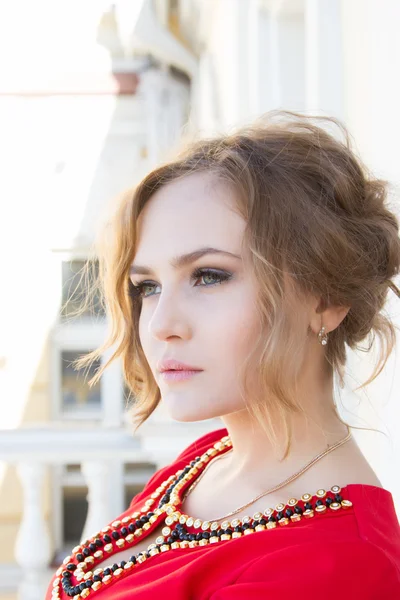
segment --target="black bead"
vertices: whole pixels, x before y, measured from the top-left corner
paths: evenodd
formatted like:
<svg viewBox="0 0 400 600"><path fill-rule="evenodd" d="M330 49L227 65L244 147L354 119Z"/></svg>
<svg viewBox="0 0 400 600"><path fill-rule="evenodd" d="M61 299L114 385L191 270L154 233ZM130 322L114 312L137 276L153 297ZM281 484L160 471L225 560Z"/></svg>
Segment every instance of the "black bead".
<svg viewBox="0 0 400 600"><path fill-rule="evenodd" d="M118 531L113 531L112 534L112 536L114 540L118 540L120 537L120 535Z"/></svg>
<svg viewBox="0 0 400 600"><path fill-rule="evenodd" d="M104 536L104 540L107 544L108 543L112 541L112 538L107 534L105 535Z"/></svg>
<svg viewBox="0 0 400 600"><path fill-rule="evenodd" d="M73 563L69 563L66 568L67 568L67 570L71 571L75 571L77 567L77 565Z"/></svg>
<svg viewBox="0 0 400 600"><path fill-rule="evenodd" d="M285 511L285 516L289 518L293 515L293 510L291 508L287 508Z"/></svg>
<svg viewBox="0 0 400 600"><path fill-rule="evenodd" d="M166 541L167 541L168 544L172 544L175 540L172 536L169 536Z"/></svg>
<svg viewBox="0 0 400 600"><path fill-rule="evenodd" d="M325 501L326 505L329 506L335 501L330 497L327 497Z"/></svg>
<svg viewBox="0 0 400 600"><path fill-rule="evenodd" d="M278 521L284 517L284 513L281 511L279 511L276 516L276 517Z"/></svg>
<svg viewBox="0 0 400 600"><path fill-rule="evenodd" d="M113 572L119 568L119 565L116 563L114 563L111 568L112 568L112 570Z"/></svg>
<svg viewBox="0 0 400 600"><path fill-rule="evenodd" d="M134 533L134 532L136 529L135 525L132 522L128 527L128 529L130 533Z"/></svg>
<svg viewBox="0 0 400 600"><path fill-rule="evenodd" d="M202 539L209 539L211 537L211 533L207 531L205 531L199 534L202 536Z"/></svg>
<svg viewBox="0 0 400 600"><path fill-rule="evenodd" d="M268 519L269 522L276 522L277 520L277 518L275 516L271 515Z"/></svg>
<svg viewBox="0 0 400 600"><path fill-rule="evenodd" d="M343 499L343 497L339 494L335 494L335 501L339 503L341 503Z"/></svg>
<svg viewBox="0 0 400 600"><path fill-rule="evenodd" d="M323 505L323 501L320 499L319 498L316 502L316 506L320 506Z"/></svg>
<svg viewBox="0 0 400 600"><path fill-rule="evenodd" d="M72 575L73 574L69 571L63 571L62 573L62 577L66 577L70 578Z"/></svg>
<svg viewBox="0 0 400 600"><path fill-rule="evenodd" d="M196 534L196 540L199 541L202 539L203 539L202 534L201 532L200 532Z"/></svg>
<svg viewBox="0 0 400 600"><path fill-rule="evenodd" d="M221 529L222 530L218 530L216 533L217 536L220 537L225 533L225 531Z"/></svg>
<svg viewBox="0 0 400 600"><path fill-rule="evenodd" d="M149 557L151 556L149 551L147 551L144 553L147 558L151 558Z"/></svg>
<svg viewBox="0 0 400 600"><path fill-rule="evenodd" d="M299 506L295 506L294 511L295 513L300 515L303 514L303 509Z"/></svg>
<svg viewBox="0 0 400 600"><path fill-rule="evenodd" d="M154 512L150 512L148 513L147 514L148 517L154 516L155 513Z"/></svg>
<svg viewBox="0 0 400 600"><path fill-rule="evenodd" d="M121 530L121 534L124 536L127 536L129 532L128 528L127 527L123 527Z"/></svg>
<svg viewBox="0 0 400 600"><path fill-rule="evenodd" d="M242 532L242 527L240 526L236 526L234 529L235 532Z"/></svg>
<svg viewBox="0 0 400 600"><path fill-rule="evenodd" d="M120 567L123 568L124 568L124 567L127 563L127 561L123 560L122 560L120 564Z"/></svg>
<svg viewBox="0 0 400 600"><path fill-rule="evenodd" d="M88 548L84 548L83 551L83 553L85 556L86 557L90 555L90 552Z"/></svg>
<svg viewBox="0 0 400 600"><path fill-rule="evenodd" d="M313 508L312 503L308 502L307 501L304 505L305 509L308 510L312 510Z"/></svg>
<svg viewBox="0 0 400 600"><path fill-rule="evenodd" d="M78 585L80 591L84 591L82 590L86 589L86 582L83 582Z"/></svg>
<svg viewBox="0 0 400 600"><path fill-rule="evenodd" d="M255 520L253 523L253 526L254 528L260 524L259 520Z"/></svg>
<svg viewBox="0 0 400 600"><path fill-rule="evenodd" d="M84 561L84 555L82 553L78 553L76 556L77 560L80 562Z"/></svg>
<svg viewBox="0 0 400 600"><path fill-rule="evenodd" d="M262 525L266 525L267 521L265 518L261 518L260 520L260 524Z"/></svg>
<svg viewBox="0 0 400 600"><path fill-rule="evenodd" d="M93 581L100 581L103 579L98 575L94 575L93 577Z"/></svg>
<svg viewBox="0 0 400 600"><path fill-rule="evenodd" d="M231 535L232 535L232 531L233 533L232 529L228 528L226 530L226 534Z"/></svg>
<svg viewBox="0 0 400 600"><path fill-rule="evenodd" d="M97 547L95 543L90 543L89 546L90 550L93 552L97 551Z"/></svg>
<svg viewBox="0 0 400 600"><path fill-rule="evenodd" d="M250 528L250 524L248 523L246 523L242 525L243 529L248 529Z"/></svg>
<svg viewBox="0 0 400 600"><path fill-rule="evenodd" d="M97 538L95 541L96 546L100 548L101 547L104 545L101 539Z"/></svg>
<svg viewBox="0 0 400 600"><path fill-rule="evenodd" d="M135 525L137 528L141 528L142 524L139 520L137 520L135 521Z"/></svg>
<svg viewBox="0 0 400 600"><path fill-rule="evenodd" d="M87 580L86 581L86 588L88 588L92 587L93 583L94 583L93 580L89 579Z"/></svg>
<svg viewBox="0 0 400 600"><path fill-rule="evenodd" d="M192 466L194 466L196 463L196 461L194 460L189 464Z"/></svg>
<svg viewBox="0 0 400 600"><path fill-rule="evenodd" d="M196 539L196 534L190 533L189 536L189 541L195 541Z"/></svg>
<svg viewBox="0 0 400 600"><path fill-rule="evenodd" d="M111 569L107 567L105 570L104 568L103 575L110 575L111 573Z"/></svg>

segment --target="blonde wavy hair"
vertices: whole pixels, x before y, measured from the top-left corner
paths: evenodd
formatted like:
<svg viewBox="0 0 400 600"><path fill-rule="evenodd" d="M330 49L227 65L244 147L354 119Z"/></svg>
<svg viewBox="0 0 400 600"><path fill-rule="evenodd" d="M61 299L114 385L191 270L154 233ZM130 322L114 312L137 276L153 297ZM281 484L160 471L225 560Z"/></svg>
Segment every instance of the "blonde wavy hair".
<svg viewBox="0 0 400 600"><path fill-rule="evenodd" d="M152 414L160 401L160 392L141 346L138 333L141 299L134 296L128 272L135 255L138 236L138 217L155 192L170 182L193 173L208 172L237 189L238 209L247 224L243 241L250 252L251 268L259 284L258 306L260 321L260 335L254 343L240 374L243 398L249 411L263 426L270 439L276 444L276 431L268 417L272 410L279 415L286 434L285 458L289 452L292 434L287 417L290 412L303 410L297 399L296 384L304 359L308 335L301 299L310 294L321 297L325 306L333 305L351 307L342 322L331 332L324 350L327 367L337 374L343 388L347 348L365 350L357 344L369 338L369 351L377 335L380 340L380 355L373 373L359 389L373 381L383 369L396 341L395 326L383 312L389 286L400 298L400 291L390 279L399 273L400 265L399 223L388 202L388 183L372 176L351 148L351 138L345 126L334 117L306 116L290 111L271 111L250 124L231 133L189 142L174 158L152 170L134 189L127 190L118 200L112 213L100 231L82 273L87 285L87 295L76 315L88 309L93 298L100 296L109 326L107 339L100 347L74 361L76 369L88 367L107 350L112 349L111 356L88 383L94 385L108 366L120 356L125 381L134 398L130 411L135 430ZM249 365L257 365L262 387L260 398L269 399L263 402L250 393L251 383L246 376ZM339 140L318 124L337 127L344 139ZM293 284L289 295L283 282L288 278ZM302 327L293 327L293 309Z"/></svg>

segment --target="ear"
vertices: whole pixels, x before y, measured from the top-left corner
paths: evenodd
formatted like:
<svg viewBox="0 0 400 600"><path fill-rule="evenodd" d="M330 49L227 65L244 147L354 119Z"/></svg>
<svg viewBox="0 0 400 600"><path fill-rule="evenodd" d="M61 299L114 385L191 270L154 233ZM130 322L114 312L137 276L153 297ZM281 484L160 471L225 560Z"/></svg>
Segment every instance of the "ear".
<svg viewBox="0 0 400 600"><path fill-rule="evenodd" d="M325 328L325 332L328 333L336 329L340 324L348 313L351 307L347 306L340 306L332 305L328 307L323 299L320 298L312 302L310 312L310 327L317 335L323 325Z"/></svg>

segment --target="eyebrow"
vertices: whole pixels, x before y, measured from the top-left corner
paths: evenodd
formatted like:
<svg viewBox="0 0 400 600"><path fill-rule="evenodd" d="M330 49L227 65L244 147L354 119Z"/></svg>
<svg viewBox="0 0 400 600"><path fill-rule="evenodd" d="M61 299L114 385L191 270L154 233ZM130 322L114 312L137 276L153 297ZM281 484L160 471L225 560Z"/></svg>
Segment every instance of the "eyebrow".
<svg viewBox="0 0 400 600"><path fill-rule="evenodd" d="M223 255L236 258L240 260L240 256L227 251L211 247L205 247L183 255L175 257L170 261L171 266L176 269L189 265L205 255L214 254ZM143 275L152 274L153 272L151 268L146 266L132 265L130 269L130 275L135 274L139 274Z"/></svg>

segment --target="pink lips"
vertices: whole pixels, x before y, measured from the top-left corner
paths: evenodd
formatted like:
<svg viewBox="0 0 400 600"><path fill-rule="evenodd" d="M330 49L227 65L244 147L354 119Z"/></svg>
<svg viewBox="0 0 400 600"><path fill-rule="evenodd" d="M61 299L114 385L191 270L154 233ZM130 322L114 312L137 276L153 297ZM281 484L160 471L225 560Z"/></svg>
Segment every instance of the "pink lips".
<svg viewBox="0 0 400 600"><path fill-rule="evenodd" d="M171 382L175 382L187 380L194 376L203 371L200 368L180 362L174 359L166 359L158 363L157 367L162 377L166 381Z"/></svg>

